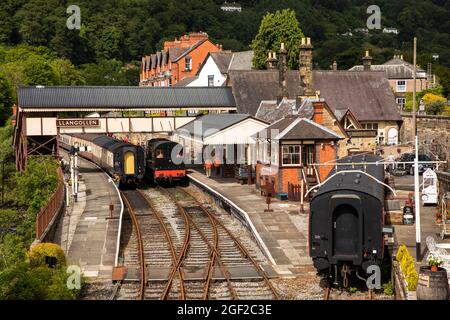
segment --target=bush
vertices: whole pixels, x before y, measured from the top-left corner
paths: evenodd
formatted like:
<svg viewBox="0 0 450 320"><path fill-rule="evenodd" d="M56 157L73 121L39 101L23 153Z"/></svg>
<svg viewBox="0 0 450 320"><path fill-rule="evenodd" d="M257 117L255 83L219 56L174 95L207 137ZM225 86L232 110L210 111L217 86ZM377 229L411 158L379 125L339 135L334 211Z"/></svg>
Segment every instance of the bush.
<svg viewBox="0 0 450 320"><path fill-rule="evenodd" d="M45 265L45 256L55 257L57 260L57 267L62 268L66 266L66 258L64 252L60 246L56 244L52 243L41 243L34 246L31 250L28 255L29 261L31 266L40 266Z"/></svg>
<svg viewBox="0 0 450 320"><path fill-rule="evenodd" d="M415 291L417 286L418 276L413 259L406 247L403 245L399 247L396 258L400 264L400 268L405 277L407 284L408 290Z"/></svg>
<svg viewBox="0 0 450 320"><path fill-rule="evenodd" d="M404 254L408 252L408 251L405 245L401 245L398 250L397 252L396 259L399 263L401 262L404 256Z"/></svg>
<svg viewBox="0 0 450 320"><path fill-rule="evenodd" d="M407 284L408 290L412 291L416 291L418 279L418 275L417 272L414 267L408 272L408 274L406 277Z"/></svg>
<svg viewBox="0 0 450 320"><path fill-rule="evenodd" d="M392 283L390 282L388 283L386 283L382 285L383 291L384 294L390 296L394 295L394 288Z"/></svg>

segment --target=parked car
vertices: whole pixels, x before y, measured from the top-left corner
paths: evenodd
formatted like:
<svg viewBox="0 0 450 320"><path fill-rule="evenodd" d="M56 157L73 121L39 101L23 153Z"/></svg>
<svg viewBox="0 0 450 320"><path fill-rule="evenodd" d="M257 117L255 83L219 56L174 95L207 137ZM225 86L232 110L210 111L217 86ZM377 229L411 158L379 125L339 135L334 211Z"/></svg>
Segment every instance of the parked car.
<svg viewBox="0 0 450 320"><path fill-rule="evenodd" d="M412 175L414 174L414 164L410 163L399 163L398 165L398 169L401 169L407 172ZM400 156L399 162L413 162L415 158L415 154L413 153L405 153ZM428 168L434 169L434 165L432 164L423 164L419 163L419 174L423 174ZM422 161L432 161L429 156L428 156L424 154L419 154L419 162Z"/></svg>

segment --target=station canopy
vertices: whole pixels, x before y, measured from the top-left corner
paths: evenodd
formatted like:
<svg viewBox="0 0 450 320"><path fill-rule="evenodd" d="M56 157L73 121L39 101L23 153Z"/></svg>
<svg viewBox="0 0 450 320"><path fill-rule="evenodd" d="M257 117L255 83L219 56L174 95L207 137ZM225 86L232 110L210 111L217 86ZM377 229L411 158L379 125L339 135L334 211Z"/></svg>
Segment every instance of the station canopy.
<svg viewBox="0 0 450 320"><path fill-rule="evenodd" d="M30 87L21 86L17 88L18 100L18 105L21 111L28 112L77 111L150 111L173 110L186 110L190 111L203 110L236 111L236 104L231 89L227 87L151 87L77 86L54 86L46 87L42 86Z"/></svg>

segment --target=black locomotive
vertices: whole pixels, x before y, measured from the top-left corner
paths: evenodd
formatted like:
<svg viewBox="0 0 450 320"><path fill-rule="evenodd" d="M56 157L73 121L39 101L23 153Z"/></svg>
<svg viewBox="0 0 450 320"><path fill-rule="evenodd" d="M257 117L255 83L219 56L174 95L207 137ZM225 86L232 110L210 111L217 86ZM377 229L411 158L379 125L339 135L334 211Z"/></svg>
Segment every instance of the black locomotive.
<svg viewBox="0 0 450 320"><path fill-rule="evenodd" d="M73 146L86 147L88 150L80 152L80 155L94 162L115 178L119 180L119 188L130 187L136 187L144 177L145 163L144 154L144 150L141 146L137 146L133 144L118 140L111 137L97 134L72 134L70 135L61 135L60 140L63 146L68 147Z"/></svg>
<svg viewBox="0 0 450 320"><path fill-rule="evenodd" d="M353 270L359 278L364 278L364 273L370 265L382 265L384 250L384 240L383 235L385 186L378 182L384 182L384 168L382 164L370 164L362 165L358 163L375 163L383 159L374 155L357 155L340 159L337 163L349 163L349 165L340 165L331 172L328 180L318 190L313 197L310 206L309 229L309 243L310 255L316 268L324 277L325 285L332 281L340 283ZM357 170L364 172L340 172Z"/></svg>
<svg viewBox="0 0 450 320"><path fill-rule="evenodd" d="M181 145L175 142L170 141L166 139L152 139L147 142L146 173L146 178L152 183L168 183L170 184L175 183L186 184L188 180L187 179L185 165L183 161L183 149Z"/></svg>

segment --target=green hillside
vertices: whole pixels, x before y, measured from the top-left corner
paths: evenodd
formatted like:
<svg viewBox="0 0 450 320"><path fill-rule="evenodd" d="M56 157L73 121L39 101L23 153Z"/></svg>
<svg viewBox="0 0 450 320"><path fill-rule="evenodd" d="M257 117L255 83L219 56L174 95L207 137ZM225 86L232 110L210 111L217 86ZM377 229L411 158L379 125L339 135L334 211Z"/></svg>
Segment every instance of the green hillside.
<svg viewBox="0 0 450 320"><path fill-rule="evenodd" d="M314 58L318 68L328 69L333 60L337 60L340 69L345 69L360 61L363 50L370 49L375 63L382 62L397 54L403 54L407 60L411 60L412 37L418 36L419 63L426 68L426 62L433 62L434 71L442 78L447 95L449 91L450 44L450 0L406 0L398 1L380 0L242 0L243 13L224 13L220 8L221 0L76 0L81 9L81 30L68 30L66 26L67 14L66 9L72 2L61 0L1 0L0 5L0 42L7 46L23 44L46 47L59 58L66 58L81 70L87 84L136 84L138 71L132 65L139 66L140 57L161 48L163 41L191 31L206 31L214 41L224 44L225 49L246 50L257 33L262 17L268 12L286 8L294 9L304 35L312 38L316 49ZM399 29L399 34L386 34L379 30L371 30L369 34L354 32L354 28L365 28L368 16L366 12L368 5L376 4L381 8L382 28L391 27ZM128 63L128 75L115 77L109 74ZM109 72L107 78L100 73L105 69ZM438 54L440 59L432 60L432 54ZM350 30L354 36L343 36Z"/></svg>

